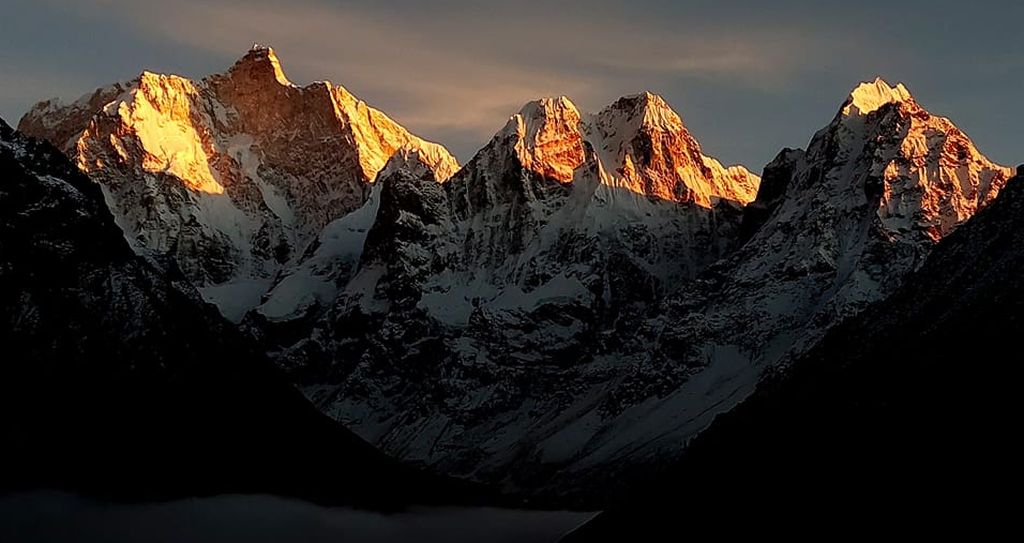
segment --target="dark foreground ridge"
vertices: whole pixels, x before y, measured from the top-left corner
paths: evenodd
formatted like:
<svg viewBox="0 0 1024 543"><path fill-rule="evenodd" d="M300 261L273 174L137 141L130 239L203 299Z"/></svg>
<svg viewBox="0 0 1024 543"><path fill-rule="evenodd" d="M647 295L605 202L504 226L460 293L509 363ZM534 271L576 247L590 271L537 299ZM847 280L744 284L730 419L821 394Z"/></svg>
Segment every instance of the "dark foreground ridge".
<svg viewBox="0 0 1024 543"><path fill-rule="evenodd" d="M49 487L117 500L142 500L225 493L273 493L326 503L390 509L412 504L494 503L476 488L423 474L390 460L314 408L295 390L181 279L165 276L131 251L103 201L100 187L82 174L51 145L23 137L0 120L0 346L0 422L5 460L0 468L0 492Z"/></svg>

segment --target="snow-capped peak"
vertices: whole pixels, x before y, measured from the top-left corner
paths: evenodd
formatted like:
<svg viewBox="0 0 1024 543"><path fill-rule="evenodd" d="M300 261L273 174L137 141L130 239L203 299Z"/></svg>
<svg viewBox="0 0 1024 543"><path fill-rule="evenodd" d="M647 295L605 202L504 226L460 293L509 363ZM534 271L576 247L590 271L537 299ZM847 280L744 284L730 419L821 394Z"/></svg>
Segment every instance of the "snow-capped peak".
<svg viewBox="0 0 1024 543"><path fill-rule="evenodd" d="M611 173L615 185L659 199L674 201L688 201L704 207L712 207L720 198L746 204L755 198L760 178L741 166L725 167L716 160L703 154L699 144L686 129L679 115L657 94L646 92L621 98L587 119L587 139L598 154L605 171Z"/></svg>
<svg viewBox="0 0 1024 543"><path fill-rule="evenodd" d="M530 123L534 121L561 115L579 116L579 111L575 104L567 97L563 95L555 97L546 97L526 103L517 114L520 118L521 116L525 122Z"/></svg>
<svg viewBox="0 0 1024 543"><path fill-rule="evenodd" d="M892 236L919 239L923 232L929 243L938 241L994 198L1010 175L1010 169L993 163L981 154L969 137L947 118L931 114L918 103L904 85L891 86L880 78L857 86L842 105L830 128L816 137L808 148L808 160L821 170L820 163L836 161L838 156L846 164L861 167L860 174L881 181L872 189L880 191L881 197L877 214L882 224ZM834 178L848 182L848 173Z"/></svg>
<svg viewBox="0 0 1024 543"><path fill-rule="evenodd" d="M900 83L893 87L880 77L871 82L864 82L857 86L851 93L843 109L843 116L860 115L867 115L890 103L898 103L913 102L913 97L904 85Z"/></svg>
<svg viewBox="0 0 1024 543"><path fill-rule="evenodd" d="M240 58L230 70L231 75L243 75L254 80L267 80L271 78L282 85L287 86L294 86L284 73L279 60L272 48L264 45L256 44L241 58Z"/></svg>
<svg viewBox="0 0 1024 543"><path fill-rule="evenodd" d="M564 96L553 98L546 98L530 102L523 106L519 113L513 116L502 132L504 136L515 135L515 151L524 167L543 175L564 182L572 181L574 170L582 164L585 158L582 135L580 133L580 113L571 100Z"/></svg>
<svg viewBox="0 0 1024 543"><path fill-rule="evenodd" d="M642 93L623 97L603 110L600 115L612 116L617 112L627 115L631 124L636 128L643 126L673 131L679 131L684 129L682 121L679 116L660 95L646 91Z"/></svg>
<svg viewBox="0 0 1024 543"><path fill-rule="evenodd" d="M457 172L459 168L457 160L440 145L420 140L421 141L411 141L396 151L389 159L378 175L377 180L383 179L398 171L406 171L417 177L428 177L433 178L440 182L444 182Z"/></svg>

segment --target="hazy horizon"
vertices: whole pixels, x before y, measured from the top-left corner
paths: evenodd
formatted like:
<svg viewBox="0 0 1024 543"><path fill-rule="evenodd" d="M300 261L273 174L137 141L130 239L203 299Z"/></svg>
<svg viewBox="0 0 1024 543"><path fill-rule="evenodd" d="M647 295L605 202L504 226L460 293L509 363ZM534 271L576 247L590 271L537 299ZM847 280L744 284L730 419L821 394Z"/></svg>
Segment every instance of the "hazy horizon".
<svg viewBox="0 0 1024 543"><path fill-rule="evenodd" d="M991 1L986 9L954 2L859 2L856 9L788 1L778 3L643 0L633 1L566 2L554 7L535 2L485 3L446 0L427 6L403 0L382 6L375 2L194 0L171 3L117 1L13 0L0 27L6 42L0 54L4 84L0 93L0 115L13 126L34 102L54 97L70 100L105 84L134 78L144 69L196 78L225 70L256 41L274 46L289 77L298 85L322 79L340 84L419 135L446 145L464 162L526 102L543 96L568 95L584 110L595 111L620 96L648 90L663 95L710 155L759 170L784 147L804 147L814 132L826 124L854 85L881 75L891 83L904 82L924 107L957 123L991 159L1010 166L1020 162L1016 123L1024 114L1024 103L1015 96L1024 84L1024 48L1016 28L1024 17L1024 4Z"/></svg>

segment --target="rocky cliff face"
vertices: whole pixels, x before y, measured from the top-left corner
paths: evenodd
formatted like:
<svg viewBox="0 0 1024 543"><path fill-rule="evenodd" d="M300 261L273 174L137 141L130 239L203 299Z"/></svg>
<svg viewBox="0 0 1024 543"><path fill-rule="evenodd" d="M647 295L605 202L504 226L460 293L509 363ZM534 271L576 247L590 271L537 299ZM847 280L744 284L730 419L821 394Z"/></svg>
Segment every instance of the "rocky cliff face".
<svg viewBox="0 0 1024 543"><path fill-rule="evenodd" d="M757 194L759 178L741 166L724 167L715 159L704 155L699 144L687 130L679 117L659 95L648 93L622 98L591 117L584 130L601 160L607 175L614 179L616 185L628 188L633 192L668 201L693 202L703 207L711 207L719 201L726 200L744 204L751 202Z"/></svg>
<svg viewBox="0 0 1024 543"><path fill-rule="evenodd" d="M440 183L456 172L448 163L426 153L421 149L405 147L395 153L381 171L366 203L359 209L327 225L297 263L282 271L258 306L246 316L243 327L256 336L268 351L275 354L309 338L315 323L343 292L363 262L387 259L387 251L397 248L386 239L387 230L376 224L393 222L401 210L393 201L394 196L387 188L396 180L410 178L421 182L412 191L425 196L441 190ZM416 201L406 196L401 205L416 209ZM367 238L372 228L375 233L368 245ZM381 215L382 198L388 202ZM364 249L367 245L372 249L364 257Z"/></svg>
<svg viewBox="0 0 1024 543"><path fill-rule="evenodd" d="M135 80L101 89L67 106L54 101L38 103L22 120L18 128L27 134L52 141L103 187L106 200L132 247L140 254L155 256L169 266L176 266L231 318L238 318L257 302L279 270L294 263L327 224L361 207L369 197L371 183L393 152L405 147L420 152L441 170L451 173L458 165L442 146L421 140L339 86L320 81L301 88L289 83L272 49L256 47L226 72L196 82L176 76L145 72Z"/></svg>

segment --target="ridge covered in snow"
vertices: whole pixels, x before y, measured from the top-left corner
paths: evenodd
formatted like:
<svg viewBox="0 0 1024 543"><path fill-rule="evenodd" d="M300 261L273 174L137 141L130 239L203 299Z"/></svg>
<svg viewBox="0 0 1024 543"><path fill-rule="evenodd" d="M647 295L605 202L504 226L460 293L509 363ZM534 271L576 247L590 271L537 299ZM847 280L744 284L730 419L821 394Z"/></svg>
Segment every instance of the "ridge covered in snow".
<svg viewBox="0 0 1024 543"><path fill-rule="evenodd" d="M20 131L52 141L103 187L106 199L134 250L180 270L228 316L236 319L256 303L281 269L297 261L308 245L330 222L360 208L369 196L371 183L393 153L402 148L415 150L448 173L458 168L456 160L441 146L418 138L341 87L323 81L300 87L289 82L273 49L257 45L227 71L198 81L146 72L132 81L101 88L66 106L55 100L38 103L19 123Z"/></svg>

